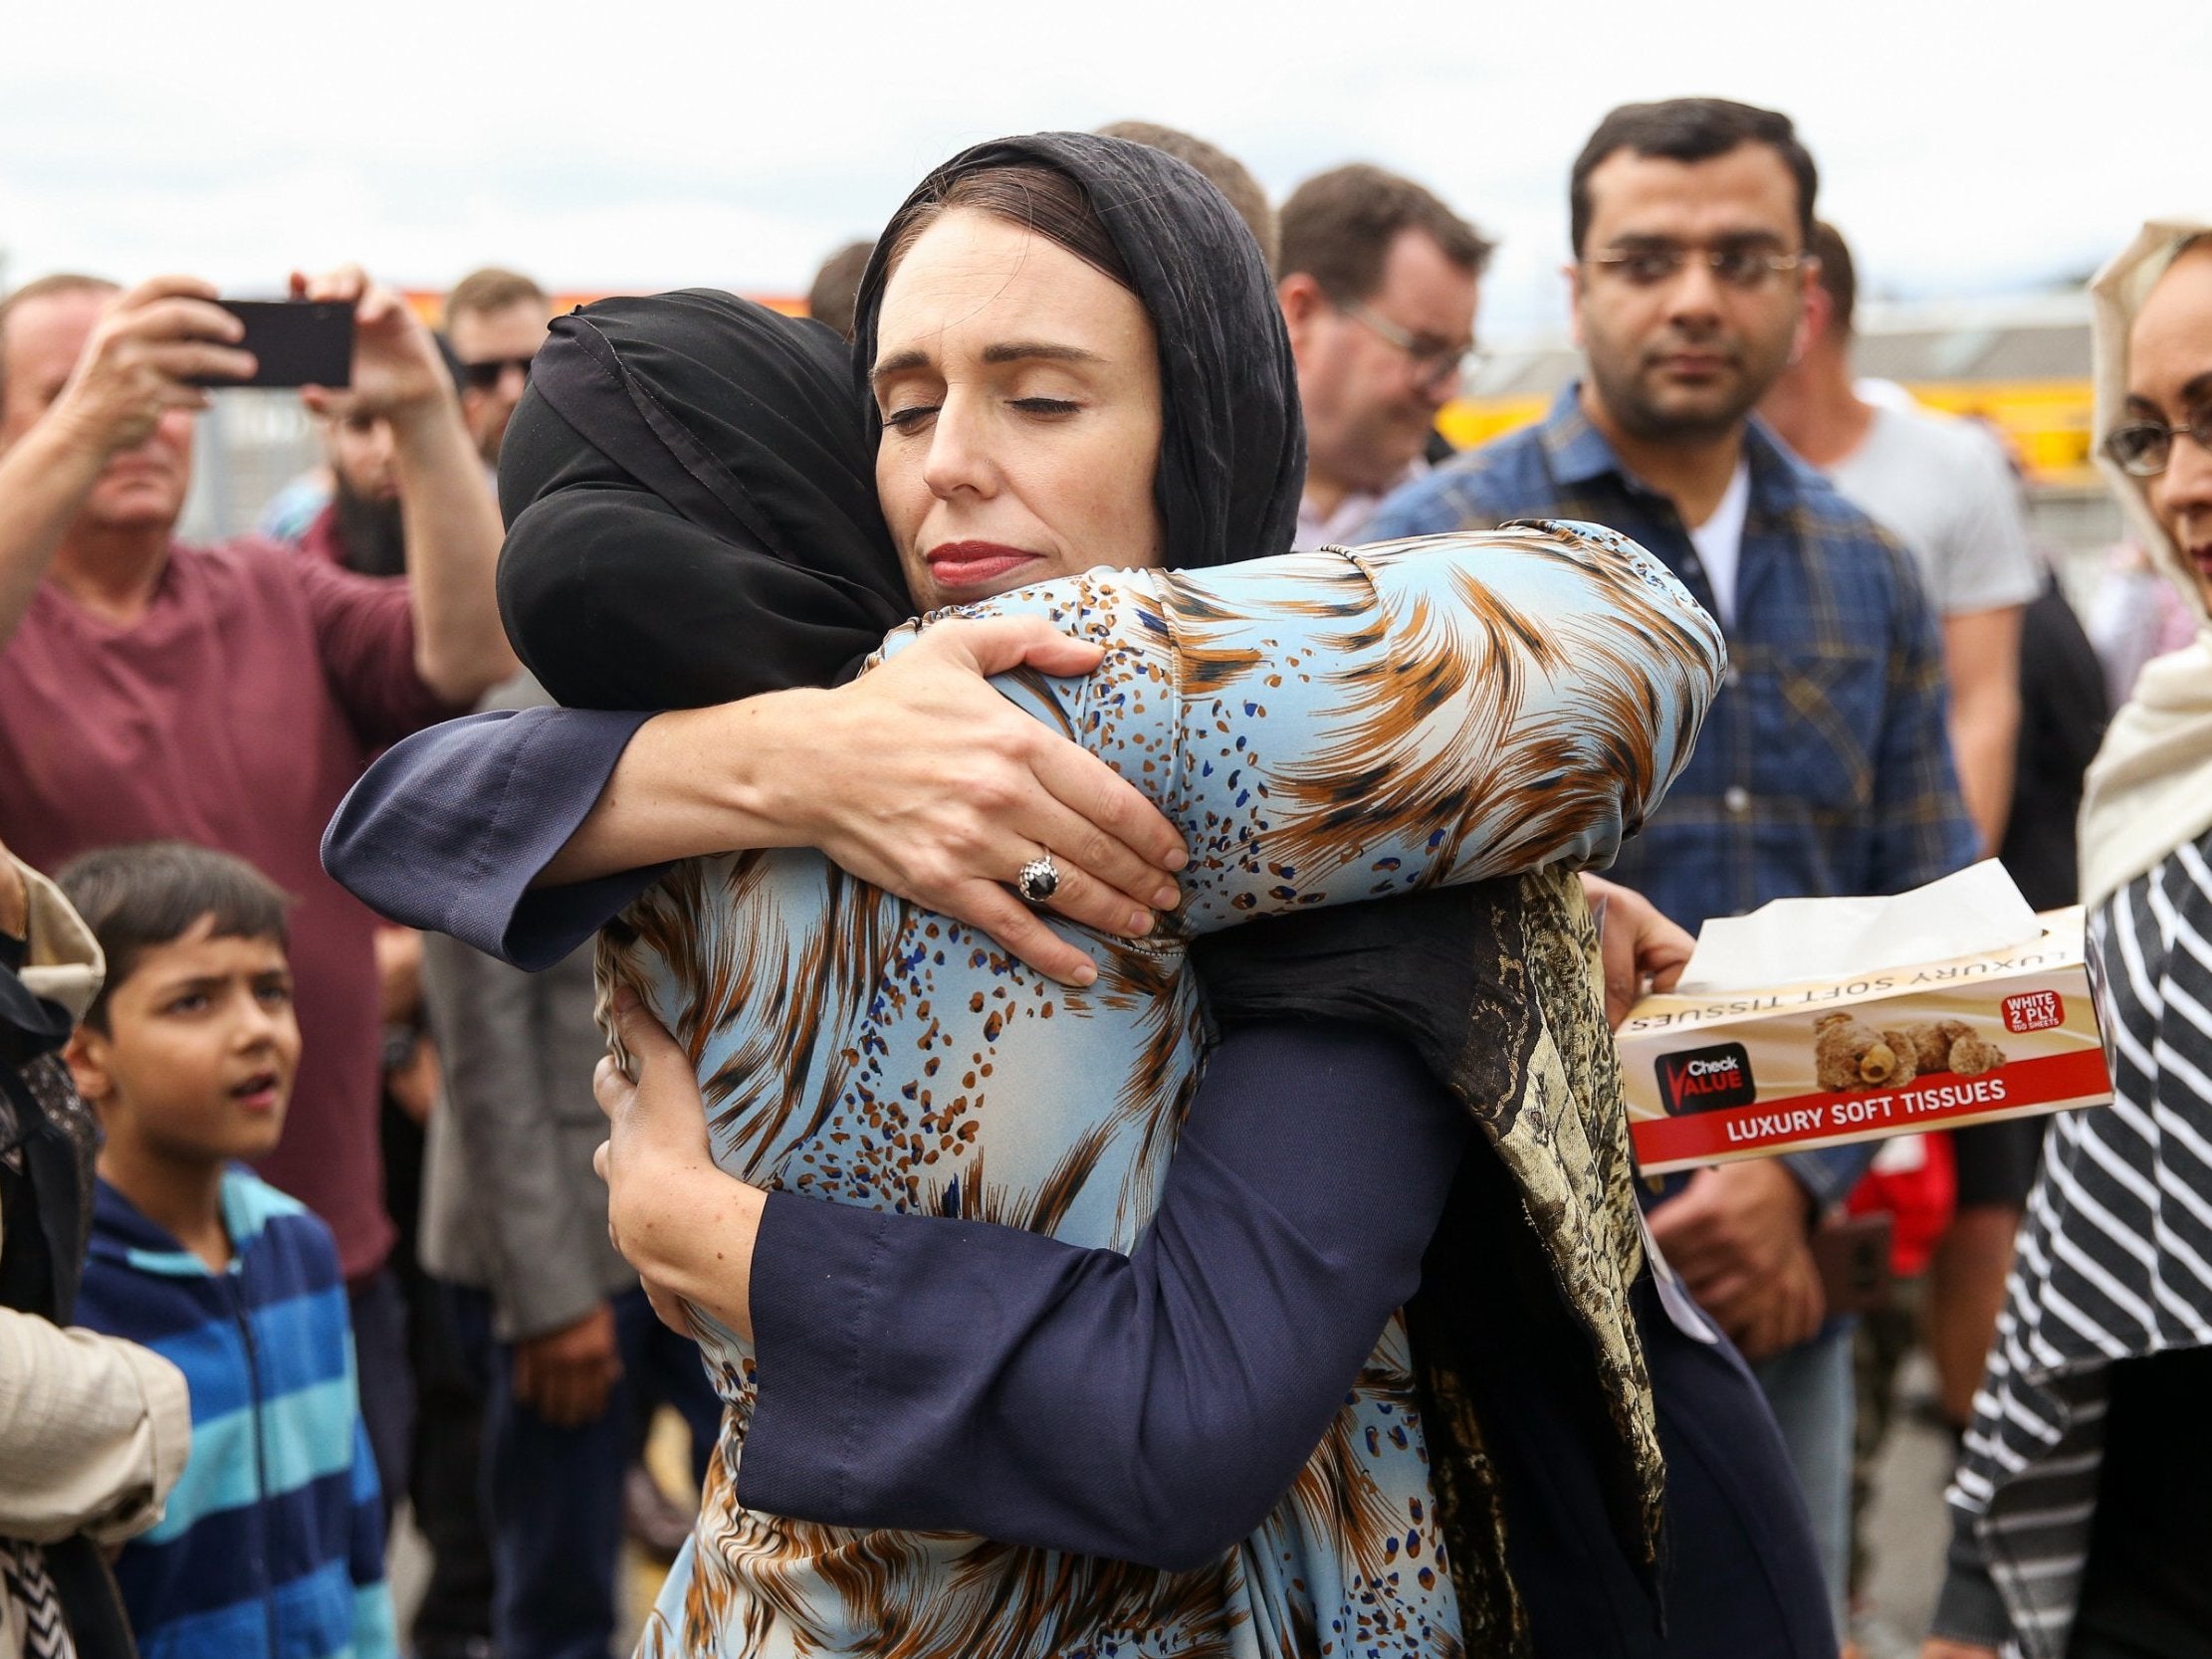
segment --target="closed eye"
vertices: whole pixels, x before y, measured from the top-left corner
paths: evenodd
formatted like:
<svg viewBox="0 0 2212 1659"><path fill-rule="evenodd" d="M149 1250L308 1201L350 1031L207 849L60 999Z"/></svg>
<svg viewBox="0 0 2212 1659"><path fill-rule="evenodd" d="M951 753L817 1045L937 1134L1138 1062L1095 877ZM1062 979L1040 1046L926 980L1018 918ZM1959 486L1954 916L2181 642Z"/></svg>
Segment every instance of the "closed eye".
<svg viewBox="0 0 2212 1659"><path fill-rule="evenodd" d="M1077 412L1082 406L1074 401L1041 397L1030 397L1013 400L1012 406L1029 413L1048 415L1065 415Z"/></svg>
<svg viewBox="0 0 2212 1659"><path fill-rule="evenodd" d="M883 424L903 433L917 429L921 424L938 413L940 405L911 405L885 413L882 418Z"/></svg>

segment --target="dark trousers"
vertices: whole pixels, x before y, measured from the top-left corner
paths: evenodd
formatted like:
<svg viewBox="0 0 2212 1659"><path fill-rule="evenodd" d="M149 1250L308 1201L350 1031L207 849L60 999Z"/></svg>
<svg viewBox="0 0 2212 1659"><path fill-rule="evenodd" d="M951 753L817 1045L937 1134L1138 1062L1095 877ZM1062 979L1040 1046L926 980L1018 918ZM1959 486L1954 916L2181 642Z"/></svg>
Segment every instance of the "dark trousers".
<svg viewBox="0 0 2212 1659"><path fill-rule="evenodd" d="M480 1369L461 1351L448 1291L423 1269L413 1245L419 1230L425 1145L424 1132L387 1096L379 1119L387 1205L399 1234L389 1264L402 1307L413 1410L402 1488L386 1488L387 1514L404 1491L432 1561L413 1623L413 1642L420 1659L439 1659L489 1648L495 1572L482 1493L485 1405Z"/></svg>
<svg viewBox="0 0 2212 1659"><path fill-rule="evenodd" d="M1668 1320L1649 1279L1634 1292L1666 1462L1666 1529L1659 1579L1665 1631L1659 1631L1648 1591L1620 1550L1586 1440L1533 1386L1513 1406L1514 1433L1493 1440L1503 1484L1509 1561L1529 1611L1539 1655L1552 1659L1835 1659L1837 1640L1807 1513L1781 1436L1750 1369L1724 1339L1708 1346L1684 1335Z"/></svg>
<svg viewBox="0 0 2212 1659"><path fill-rule="evenodd" d="M407 1486L414 1413L414 1387L409 1363L406 1309L395 1273L387 1266L347 1289L363 1424L375 1463L387 1524Z"/></svg>
<svg viewBox="0 0 2212 1659"><path fill-rule="evenodd" d="M598 1420L572 1429L551 1426L512 1394L512 1349L491 1341L489 1299L482 1292L455 1292L456 1321L465 1346L481 1356L486 1381L488 1498L498 1581L494 1624L504 1659L607 1659L619 1609L623 1478L631 1460L633 1424L641 1395L674 1406L692 1430L695 1475L703 1478L720 1425L722 1403L711 1387L695 1345L661 1326L640 1289L612 1300L623 1374Z"/></svg>
<svg viewBox="0 0 2212 1659"><path fill-rule="evenodd" d="M420 1658L468 1652L491 1636L495 1574L483 1483L486 1406L481 1375L462 1352L445 1287L423 1274L405 1286L417 1406L409 1485L415 1523L431 1555L431 1570L413 1621L414 1644Z"/></svg>

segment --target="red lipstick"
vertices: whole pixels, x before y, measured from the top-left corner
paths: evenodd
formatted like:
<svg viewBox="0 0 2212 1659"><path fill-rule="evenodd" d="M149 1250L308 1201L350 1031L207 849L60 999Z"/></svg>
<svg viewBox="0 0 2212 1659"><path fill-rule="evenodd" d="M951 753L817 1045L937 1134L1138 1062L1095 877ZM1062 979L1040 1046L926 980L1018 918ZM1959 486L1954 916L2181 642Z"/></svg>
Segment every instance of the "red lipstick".
<svg viewBox="0 0 2212 1659"><path fill-rule="evenodd" d="M1038 562L1042 556L1013 546L981 540L966 540L941 543L924 554L934 582L947 592L1001 586L1004 577L1025 565Z"/></svg>

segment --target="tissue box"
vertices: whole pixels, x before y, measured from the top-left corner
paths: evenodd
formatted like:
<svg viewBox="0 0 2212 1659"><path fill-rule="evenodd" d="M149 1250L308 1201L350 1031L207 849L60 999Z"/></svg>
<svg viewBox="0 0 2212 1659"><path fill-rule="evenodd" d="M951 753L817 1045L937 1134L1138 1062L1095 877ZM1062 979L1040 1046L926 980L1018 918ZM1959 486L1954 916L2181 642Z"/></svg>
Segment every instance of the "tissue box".
<svg viewBox="0 0 2212 1659"><path fill-rule="evenodd" d="M1634 1145L1645 1173L2109 1103L2112 1093L2084 955L2084 913L2079 907L2040 916L2041 935L2025 942L1941 960L1880 968L1853 976L1720 994L1653 996L1640 1003L1618 1033Z"/></svg>

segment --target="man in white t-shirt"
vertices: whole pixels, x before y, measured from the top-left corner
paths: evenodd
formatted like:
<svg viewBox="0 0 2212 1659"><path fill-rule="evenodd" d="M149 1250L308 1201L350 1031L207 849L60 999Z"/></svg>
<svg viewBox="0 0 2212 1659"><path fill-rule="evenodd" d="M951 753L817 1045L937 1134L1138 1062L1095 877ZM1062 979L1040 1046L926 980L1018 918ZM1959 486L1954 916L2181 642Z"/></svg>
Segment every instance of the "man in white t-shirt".
<svg viewBox="0 0 2212 1659"><path fill-rule="evenodd" d="M1310 178L1292 193L1279 212L1278 294L1294 354L1308 445L1308 460L1295 547L1357 543L1385 495L1428 469L1432 446L1450 453L1434 428L1438 414L1458 392L1463 364L1473 349L1478 288L1492 245L1424 186L1371 165L1351 163Z"/></svg>
<svg viewBox="0 0 2212 1659"><path fill-rule="evenodd" d="M2023 610L2043 584L2030 548L2020 491L1996 439L1967 423L1918 408L1871 404L1855 388L1852 361L1855 273L1848 247L1832 225L1817 224L1811 248L1820 259L1817 287L1807 297L1803 351L1763 400L1760 413L1787 444L1829 477L1843 495L1894 534L1913 555L1941 624L1950 700L1950 735L1961 786L1986 853L2000 845L2010 803L2019 718L2019 640Z"/></svg>

